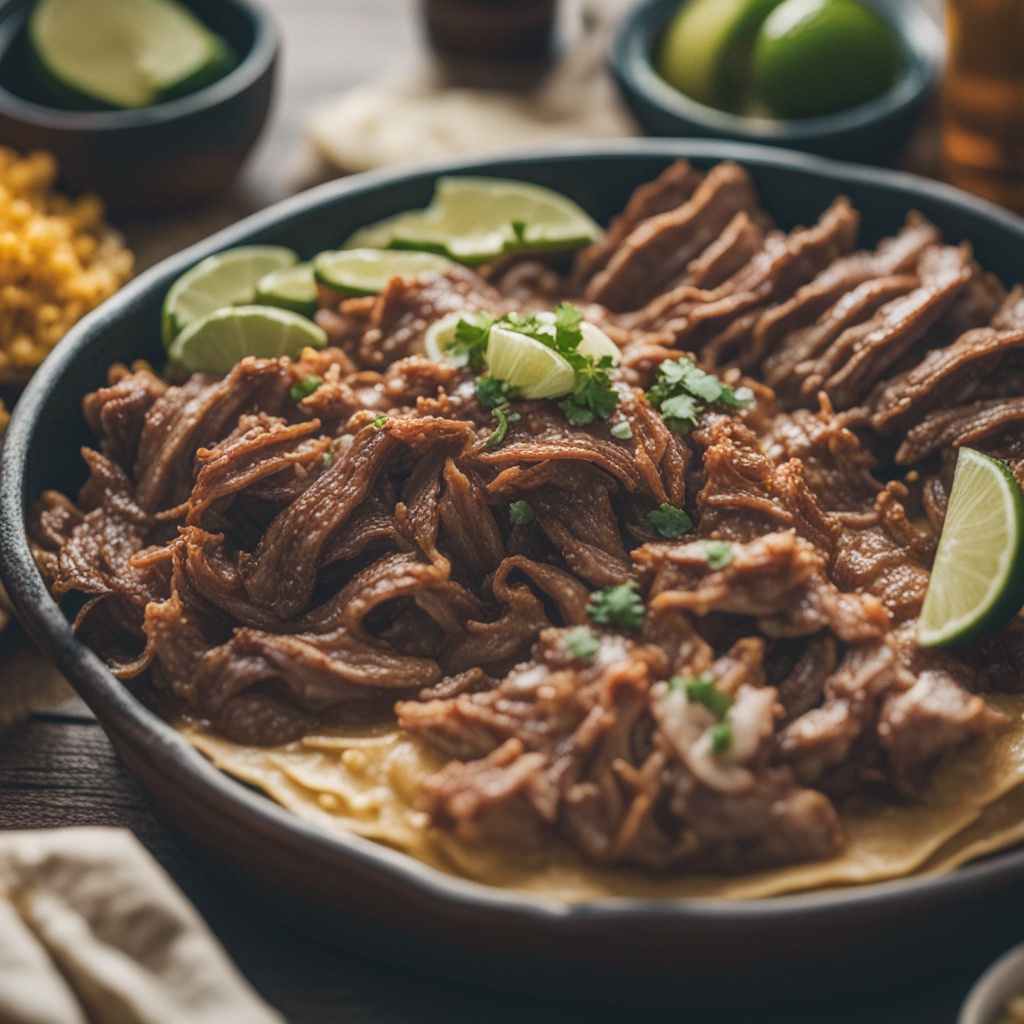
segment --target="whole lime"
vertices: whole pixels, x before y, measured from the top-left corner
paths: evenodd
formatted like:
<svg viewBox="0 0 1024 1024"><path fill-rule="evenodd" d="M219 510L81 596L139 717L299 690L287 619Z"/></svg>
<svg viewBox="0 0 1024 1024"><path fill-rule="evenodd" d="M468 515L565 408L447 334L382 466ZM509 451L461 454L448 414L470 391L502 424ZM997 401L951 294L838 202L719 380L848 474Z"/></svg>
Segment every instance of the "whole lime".
<svg viewBox="0 0 1024 1024"><path fill-rule="evenodd" d="M706 105L726 108L737 106L745 89L751 49L758 30L765 18L782 0L690 0L681 6L661 37L655 64L662 77L678 90Z"/></svg>
<svg viewBox="0 0 1024 1024"><path fill-rule="evenodd" d="M753 48L752 86L755 97L780 118L803 118L828 114L847 109L874 98L891 89L902 69L903 57L891 28L879 14L858 0L784 0L762 23Z"/></svg>

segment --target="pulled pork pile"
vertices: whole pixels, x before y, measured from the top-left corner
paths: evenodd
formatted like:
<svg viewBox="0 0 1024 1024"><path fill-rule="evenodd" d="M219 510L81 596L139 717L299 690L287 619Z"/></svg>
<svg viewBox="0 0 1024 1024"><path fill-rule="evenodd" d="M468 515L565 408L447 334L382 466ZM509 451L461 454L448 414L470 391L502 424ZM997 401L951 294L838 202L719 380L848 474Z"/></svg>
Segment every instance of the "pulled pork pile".
<svg viewBox="0 0 1024 1024"><path fill-rule="evenodd" d="M593 861L659 870L739 870L829 857L843 845L833 798L868 785L913 794L941 755L1002 725L978 693L1017 677L1021 650L1014 630L951 655L918 649L914 634L959 445L969 443L1024 467L1024 291L1010 293L918 214L873 251L855 251L859 216L839 198L812 228L775 230L743 168L726 162L703 174L681 161L638 192L602 240L579 254L570 277L531 260L390 283L382 295L330 303L317 314L333 345L298 361L246 359L222 380L198 376L174 387L144 366L112 368L108 385L85 398L85 415L101 444L83 452L91 474L76 502L48 492L33 514L38 560L56 595L85 594L75 628L124 680L138 676L207 728L238 743L271 745L329 726L391 717L452 760L422 785L432 822L466 840L542 845L555 832ZM491 411L475 398L473 372L421 357L424 327L451 310L539 311L569 298L624 350L613 379L620 403L610 420L572 427L555 401L512 401L519 416L496 445ZM688 432L666 422L646 395L663 363L686 354L755 397L745 409L708 406ZM676 529L649 513L675 509Z"/></svg>

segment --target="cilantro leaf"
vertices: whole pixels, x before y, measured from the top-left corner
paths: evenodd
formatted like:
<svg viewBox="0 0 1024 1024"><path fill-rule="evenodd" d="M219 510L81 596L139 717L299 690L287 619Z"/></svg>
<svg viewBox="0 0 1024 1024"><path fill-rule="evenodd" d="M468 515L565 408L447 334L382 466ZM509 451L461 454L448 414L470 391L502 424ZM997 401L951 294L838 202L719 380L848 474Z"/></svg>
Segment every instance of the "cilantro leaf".
<svg viewBox="0 0 1024 1024"><path fill-rule="evenodd" d="M509 507L509 517L511 522L516 525L524 525L532 522L535 518L535 512L528 502L524 500L520 500L511 503Z"/></svg>
<svg viewBox="0 0 1024 1024"><path fill-rule="evenodd" d="M289 392L290 396L294 401L299 402L315 392L320 387L323 382L323 378L315 375L307 375L299 382L292 387Z"/></svg>
<svg viewBox="0 0 1024 1024"><path fill-rule="evenodd" d="M467 365L476 370L483 370L485 363L489 332L495 320L486 313L479 312L462 316L456 325L454 341L447 353L447 358L458 367Z"/></svg>
<svg viewBox="0 0 1024 1024"><path fill-rule="evenodd" d="M732 545L728 542L717 540L706 540L701 543L711 569L717 571L723 569L733 562L735 556Z"/></svg>
<svg viewBox="0 0 1024 1024"><path fill-rule="evenodd" d="M600 641L589 627L584 625L574 627L568 630L563 637L565 646L575 659L589 661L597 653L600 647Z"/></svg>
<svg viewBox="0 0 1024 1024"><path fill-rule="evenodd" d="M714 714L720 720L734 703L732 695L720 689L714 677L709 673L703 673L694 677L672 677L669 682L670 687L674 689L680 688L684 690L689 701L701 704Z"/></svg>
<svg viewBox="0 0 1024 1024"><path fill-rule="evenodd" d="M633 580L622 584L605 588L592 594L587 606L587 611L594 622L603 625L612 625L624 629L637 629L643 624L645 613L644 601L637 592L637 585Z"/></svg>
<svg viewBox="0 0 1024 1024"><path fill-rule="evenodd" d="M374 419L373 424L375 428L379 429L388 423L389 417L385 415L380 415Z"/></svg>
<svg viewBox="0 0 1024 1024"><path fill-rule="evenodd" d="M711 731L711 744L712 752L716 754L721 753L727 750L732 746L733 740L733 730L732 723L728 721L721 721L712 726Z"/></svg>
<svg viewBox="0 0 1024 1024"><path fill-rule="evenodd" d="M646 517L647 528L665 538L676 538L692 532L693 526L691 519L684 510L663 502L659 508L649 512Z"/></svg>
<svg viewBox="0 0 1024 1024"><path fill-rule="evenodd" d="M477 378L475 385L475 397L485 406L491 409L507 405L515 390L506 382L488 375L484 375Z"/></svg>
<svg viewBox="0 0 1024 1024"><path fill-rule="evenodd" d="M666 360L660 365L655 383L647 392L648 400L662 415L670 429L683 432L696 425L698 419L708 406L716 404L736 409L747 408L754 400L753 392L748 388L733 389L714 375L702 370L689 358L683 357L676 360Z"/></svg>

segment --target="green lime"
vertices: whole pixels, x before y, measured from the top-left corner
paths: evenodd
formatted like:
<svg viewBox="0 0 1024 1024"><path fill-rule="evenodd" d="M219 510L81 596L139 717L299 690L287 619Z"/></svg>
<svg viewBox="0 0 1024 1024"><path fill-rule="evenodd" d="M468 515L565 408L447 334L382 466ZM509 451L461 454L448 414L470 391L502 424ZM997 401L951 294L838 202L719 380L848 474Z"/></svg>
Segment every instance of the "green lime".
<svg viewBox="0 0 1024 1024"><path fill-rule="evenodd" d="M317 282L342 295L354 296L380 294L393 277L416 277L421 275L443 273L453 268L452 261L435 253L366 248L358 248L324 252L315 257L313 264L314 276Z"/></svg>
<svg viewBox="0 0 1024 1024"><path fill-rule="evenodd" d="M39 0L29 17L28 34L34 54L47 73L61 85L96 102L118 108L140 108L199 88L228 72L235 60L228 44L198 20L188 8L170 0Z"/></svg>
<svg viewBox="0 0 1024 1024"><path fill-rule="evenodd" d="M522 181L479 177L442 177L438 181L432 201L425 210L406 212L358 231L343 244L346 249L373 246L438 252L465 264L479 264L507 252L528 252L571 249L590 243L600 237L601 229L575 202L552 190Z"/></svg>
<svg viewBox="0 0 1024 1024"><path fill-rule="evenodd" d="M266 358L288 357L297 358L305 347L321 349L327 345L327 336L321 328L307 318L291 311L271 306L246 305L219 309L194 322L179 334L171 346L168 355L170 364L188 371L222 375L229 373L235 365L247 356Z"/></svg>
<svg viewBox="0 0 1024 1024"><path fill-rule="evenodd" d="M490 331L487 352L488 373L492 376L508 383L518 390L520 397L527 399L539 399L559 397L567 394L573 390L575 379L573 368L563 356L536 339L496 324Z"/></svg>
<svg viewBox="0 0 1024 1024"><path fill-rule="evenodd" d="M943 646L998 631L1018 612L1024 599L1024 497L1013 475L1002 462L969 448L960 448L946 516L917 630L918 644L923 647Z"/></svg>
<svg viewBox="0 0 1024 1024"><path fill-rule="evenodd" d="M738 107L744 92L750 53L758 28L781 0L692 0L683 5L665 30L659 44L656 65L661 76L679 91L707 105L726 108Z"/></svg>
<svg viewBox="0 0 1024 1024"><path fill-rule="evenodd" d="M465 318L472 322L475 315L472 311L457 311L445 315L428 326L423 336L425 355L434 362L444 362L448 357L448 353L456 341L456 331L459 321ZM457 362L462 363L466 362L465 357ZM458 361L453 358L452 362Z"/></svg>
<svg viewBox="0 0 1024 1024"><path fill-rule="evenodd" d="M900 48L888 23L878 13L857 0L785 0L765 20L756 39L753 53L752 80L754 97L780 118L801 118L825 115L852 107L881 95L895 84L903 64Z"/></svg>
<svg viewBox="0 0 1024 1024"><path fill-rule="evenodd" d="M294 251L280 246L254 246L239 247L215 254L202 261L184 274L170 288L163 307L163 338L165 346L169 345L176 335L190 324L214 311L229 306L251 303L255 300L257 283L269 273L296 264L299 258Z"/></svg>
<svg viewBox="0 0 1024 1024"><path fill-rule="evenodd" d="M312 264L307 262L273 271L258 280L255 290L255 301L260 304L276 306L311 317L318 307L316 284Z"/></svg>

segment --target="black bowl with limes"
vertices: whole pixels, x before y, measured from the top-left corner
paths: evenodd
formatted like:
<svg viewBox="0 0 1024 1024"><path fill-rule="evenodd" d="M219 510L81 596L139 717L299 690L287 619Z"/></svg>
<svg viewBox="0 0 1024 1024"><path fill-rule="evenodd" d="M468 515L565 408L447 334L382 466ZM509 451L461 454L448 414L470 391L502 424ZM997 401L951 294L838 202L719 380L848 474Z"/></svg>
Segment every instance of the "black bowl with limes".
<svg viewBox="0 0 1024 1024"><path fill-rule="evenodd" d="M73 104L62 105L40 90L28 30L29 16L36 0L12 0L0 5L0 142L22 151L45 149L59 160L62 185L71 193L96 192L115 212L146 213L182 206L212 197L230 184L259 136L270 108L279 46L278 32L270 15L250 0L179 0L210 29L224 39L235 57L234 67L222 77L191 92L137 109L73 109Z"/></svg>
<svg viewBox="0 0 1024 1024"><path fill-rule="evenodd" d="M647 0L625 19L611 50L611 66L625 100L648 134L675 137L711 137L773 145L864 163L884 165L892 162L907 140L914 123L938 84L944 63L945 43L940 29L933 19L912 0L862 0L887 23L902 56L902 67L891 88L872 99L833 113L792 119L746 116L703 103L674 87L657 71L658 56L665 34L682 6L679 0Z"/></svg>

